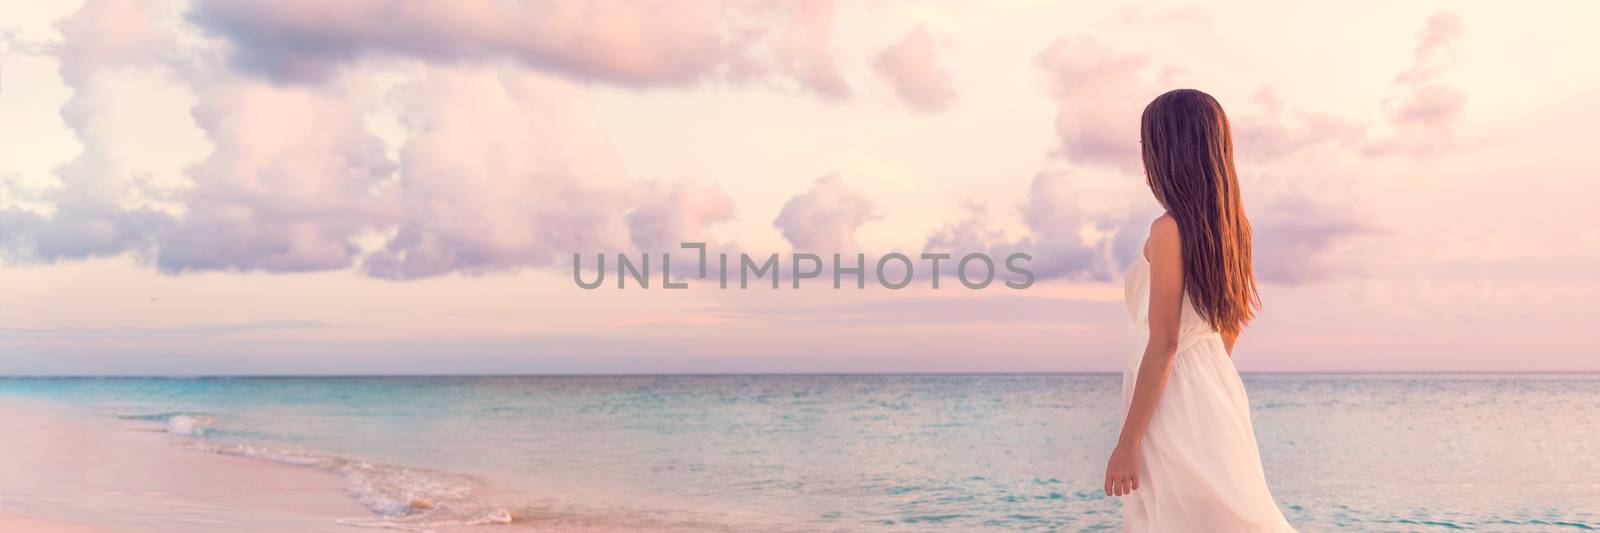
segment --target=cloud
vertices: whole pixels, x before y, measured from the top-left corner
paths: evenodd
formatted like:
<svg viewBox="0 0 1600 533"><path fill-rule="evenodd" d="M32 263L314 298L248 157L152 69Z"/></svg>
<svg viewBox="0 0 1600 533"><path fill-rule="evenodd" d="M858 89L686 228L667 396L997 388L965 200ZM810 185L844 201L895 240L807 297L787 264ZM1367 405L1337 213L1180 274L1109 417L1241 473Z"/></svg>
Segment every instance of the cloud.
<svg viewBox="0 0 1600 533"><path fill-rule="evenodd" d="M937 230L926 239L923 249L927 251L948 252L954 254L969 252L988 252L999 243L1008 242L1008 234L995 219L987 205L974 200L968 200L964 205L966 216Z"/></svg>
<svg viewBox="0 0 1600 533"><path fill-rule="evenodd" d="M670 182L659 180L652 181L643 187L646 198L625 218L633 244L640 250L676 250L682 242L704 241L707 228L733 219L736 212L734 201L719 187L690 178L684 178Z"/></svg>
<svg viewBox="0 0 1600 533"><path fill-rule="evenodd" d="M1089 38L1080 38L1075 40L1061 39L1054 42L1036 57L1036 64L1047 73L1052 98L1059 104L1055 125L1060 144L1060 154L1073 163L1101 165L1126 171L1137 171L1142 163L1139 154L1139 118L1146 103L1172 86L1178 70L1172 68L1158 69L1145 55L1120 53Z"/></svg>
<svg viewBox="0 0 1600 533"><path fill-rule="evenodd" d="M1355 237L1376 231L1351 211L1301 192L1292 192L1274 196L1261 206L1250 213L1253 233L1253 262L1258 280L1289 285L1301 285L1340 276L1326 262L1333 250Z"/></svg>
<svg viewBox="0 0 1600 533"><path fill-rule="evenodd" d="M477 274L551 265L569 252L677 244L672 240L703 240L707 227L733 217L734 203L719 188L690 179L668 182L630 179L582 86L535 71L502 65L395 62L384 72L399 83L382 82L370 68L329 71L312 83L285 84L224 63L193 61L205 51L181 48L179 21L166 4L92 0L59 24L64 40L37 48L60 55L62 73L75 91L62 113L85 146L83 154L58 169L59 187L32 194L47 211L0 211L0 242L11 259L49 261L131 253L170 274L209 270L295 272L358 268L370 276L405 279L459 272ZM154 119L193 127L199 144L207 147L173 176L182 186L154 188L147 169L128 162L141 146L127 141L129 127L149 129L153 124L129 120L120 109L140 102L117 96L127 77L152 79L193 102ZM367 122L376 112L397 115L401 127L395 156ZM278 4L285 16L305 4ZM825 34L828 12L813 18ZM352 9L369 4L343 4L337 9ZM249 9L244 3L223 9Z"/></svg>
<svg viewBox="0 0 1600 533"><path fill-rule="evenodd" d="M849 97L853 92L836 67L831 48L832 23L836 4L833 0L797 0L788 16L793 20L778 26L785 29L778 55L782 65L806 87L825 99L838 100Z"/></svg>
<svg viewBox="0 0 1600 533"><path fill-rule="evenodd" d="M636 87L685 85L709 79L743 79L781 72L829 99L849 94L834 68L828 47L832 2L808 1L767 4L705 0L649 2L559 0L548 2L506 2L495 0L466 0L442 3L395 0L353 0L334 4L311 0L201 0L187 17L195 24L230 42L236 65L280 80L313 81L327 78L342 65L368 58L400 57L447 63L509 58L531 68L577 80Z"/></svg>
<svg viewBox="0 0 1600 533"><path fill-rule="evenodd" d="M1023 209L1023 218L1031 233L1019 247L1032 252L1036 256L1035 271L1042 279L1057 278L1100 280L1114 279L1121 271L1111 253L1111 239L1085 237L1084 228L1092 228L1106 235L1129 229L1118 225L1120 215L1109 220L1104 215L1088 212L1075 192L1067 174L1060 172L1044 171L1037 176L1030 188L1027 202Z"/></svg>
<svg viewBox="0 0 1600 533"><path fill-rule="evenodd" d="M935 36L923 25L919 24L899 40L883 50L876 56L873 65L877 74L890 84L905 105L918 112L933 113L946 110L957 95L948 72L937 60Z"/></svg>
<svg viewBox="0 0 1600 533"><path fill-rule="evenodd" d="M64 38L54 50L61 62L61 74L68 84L78 88L95 74L114 69L149 65L172 60L177 51L177 42L169 26L164 3L138 0L90 0L90 4L57 23L57 29Z"/></svg>
<svg viewBox="0 0 1600 533"><path fill-rule="evenodd" d="M396 198L391 176L397 165L387 157L382 141L364 128L363 93L336 85L327 87L278 85L251 79L234 78L204 87L192 114L214 147L211 153L188 170L194 186L181 197L188 210L163 233L157 255L158 268L171 274L192 270L263 270L271 272L297 272L348 268L357 262L362 252L356 243L357 236L393 225Z"/></svg>
<svg viewBox="0 0 1600 533"><path fill-rule="evenodd" d="M161 4L126 0L96 0L56 24L64 39L60 42L24 46L25 51L51 53L59 56L59 72L73 92L60 115L84 147L80 155L55 169L61 185L38 194L24 194L52 207L48 213L16 209L0 210L0 240L14 259L44 261L118 255L145 250L168 217L166 213L145 204L130 205L129 200L160 195L148 189L147 170L129 162L130 131L103 119L127 104L118 100L119 74L132 69L162 69L170 65L177 51Z"/></svg>
<svg viewBox="0 0 1600 533"><path fill-rule="evenodd" d="M827 175L817 179L805 193L792 197L782 208L774 224L797 251L820 253L850 252L860 250L853 234L860 226L879 217L873 204L867 197L852 189L838 175Z"/></svg>
<svg viewBox="0 0 1600 533"><path fill-rule="evenodd" d="M688 1L665 13L661 4L553 3L535 7L493 2L440 5L368 0L326 6L303 1L195 2L184 19L174 4L92 0L59 24L63 40L38 48L58 56L73 95L61 113L85 150L56 171L61 185L35 194L48 211L0 211L0 234L9 258L48 261L132 253L169 273L212 270L287 272L356 268L371 276L405 279L453 273L481 274L552 265L569 252L670 248L734 217L737 207L719 187L692 180L640 180L629 176L579 79L637 88L779 77L829 99L850 94L831 54L832 2L821 1L763 5ZM1111 279L1136 250L1151 214L1135 209L1093 210L1074 191L1071 166L1039 172L1020 211L1024 233L1011 237L980 208L926 238L929 248L979 247L991 252L1030 250L1041 278ZM1057 105L1058 154L1069 162L1136 174L1138 110L1176 71L1080 38L1057 41L1037 56ZM1427 140L1443 138L1460 106L1433 106L1461 32L1459 20L1441 14L1425 30L1412 67L1398 77L1391 120L1413 134L1395 140L1400 147L1436 146ZM878 217L873 201L828 175L785 204L773 223L796 250L835 252L859 251L855 230ZM165 121L193 127L204 150L177 170L154 169L131 158L142 146L128 141L130 120L115 120L131 100L121 95L128 76L170 85L191 101ZM1374 147L1361 125L1286 106L1264 88L1239 136L1276 162L1315 146ZM946 107L955 94L934 53L935 35L919 25L877 56L875 66L911 107L929 112ZM1318 211L1327 226L1308 225L1266 209L1257 226L1265 244L1279 238L1310 258L1354 235L1349 208L1267 195L1261 205ZM1332 274L1322 266L1293 264L1287 256L1262 271L1277 280L1298 284ZM185 21L217 35L234 55L230 61L208 61L209 45L190 37ZM398 115L401 133L381 139L368 124L375 113ZM563 32L512 31L523 26Z"/></svg>
<svg viewBox="0 0 1600 533"><path fill-rule="evenodd" d="M365 271L379 277L412 278L457 271L483 273L552 264L557 256L590 249L625 250L630 239L622 217L630 205L631 187L619 157L593 112L587 94L576 85L521 70L427 68L419 80L396 90L409 133L400 151L398 188L402 199L394 236L366 260Z"/></svg>
<svg viewBox="0 0 1600 533"><path fill-rule="evenodd" d="M1463 26L1459 17L1449 12L1431 16L1422 32L1410 66L1395 76L1391 95L1382 102L1383 120L1373 123L1364 123L1313 110L1291 109L1270 86L1260 88L1252 101L1256 112L1236 115L1234 123L1241 156L1269 162L1289 159L1305 150L1326 146L1341 149L1363 156L1403 155L1417 157L1431 155L1455 146L1455 126L1466 106L1467 94L1447 81L1455 63L1456 46L1463 34Z"/></svg>
<svg viewBox="0 0 1600 533"><path fill-rule="evenodd" d="M1396 92L1385 104L1388 118L1397 131L1397 138L1374 148L1380 152L1394 150L1424 155L1453 145L1453 126L1465 107L1467 97L1464 92L1447 82L1448 74L1454 68L1456 45L1464 31L1460 17L1452 13L1439 13L1431 17L1423 31L1410 68L1395 78Z"/></svg>
<svg viewBox="0 0 1600 533"><path fill-rule="evenodd" d="M1308 150L1324 147L1364 149L1368 142L1366 128L1358 122L1324 112L1295 109L1285 104L1274 89L1265 86L1260 88L1242 112L1229 115L1234 134L1236 157L1257 163L1268 164L1287 160Z"/></svg>
<svg viewBox="0 0 1600 533"><path fill-rule="evenodd" d="M984 252L993 257L1005 257L1014 252L1026 252L1034 257L1029 263L1039 280L1062 279L1089 281L1108 281L1117 277L1143 241L1141 224L1147 225L1157 214L1134 210L1123 212L1099 212L1090 210L1074 188L1069 175L1059 170L1047 170L1039 173L1032 182L1026 202L1020 207L1025 233L1019 237L1010 237L984 206L969 203L967 216L938 230L926 240L925 249L955 253Z"/></svg>

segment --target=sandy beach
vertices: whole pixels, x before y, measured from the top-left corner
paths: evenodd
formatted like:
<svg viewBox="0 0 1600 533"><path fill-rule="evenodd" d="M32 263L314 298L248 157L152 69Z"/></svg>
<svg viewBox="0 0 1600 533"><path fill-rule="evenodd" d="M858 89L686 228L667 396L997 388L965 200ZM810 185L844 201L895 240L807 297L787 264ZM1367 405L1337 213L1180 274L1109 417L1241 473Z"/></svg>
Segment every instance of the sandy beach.
<svg viewBox="0 0 1600 533"><path fill-rule="evenodd" d="M68 522L37 518L26 516L0 514L0 530L39 533L113 533L118 530L89 526Z"/></svg>
<svg viewBox="0 0 1600 533"><path fill-rule="evenodd" d="M266 531L330 532L355 530L336 522L342 518L370 518L372 514L344 494L338 477L326 472L258 460L192 451L172 445L168 434L137 429L103 413L90 413L59 405L7 397L0 398L0 426L5 434L0 448L0 530L56 533Z"/></svg>
<svg viewBox="0 0 1600 533"><path fill-rule="evenodd" d="M375 528L435 533L477 531L488 525L495 531L666 531L707 530L719 528L541 511L537 519L519 523L464 524L460 521L400 520L382 517L360 503L338 473L321 468L198 448L193 438L138 417L129 419L110 412L96 412L78 405L0 395L0 485L0 531L39 533L134 533L295 532L300 533L349 532Z"/></svg>

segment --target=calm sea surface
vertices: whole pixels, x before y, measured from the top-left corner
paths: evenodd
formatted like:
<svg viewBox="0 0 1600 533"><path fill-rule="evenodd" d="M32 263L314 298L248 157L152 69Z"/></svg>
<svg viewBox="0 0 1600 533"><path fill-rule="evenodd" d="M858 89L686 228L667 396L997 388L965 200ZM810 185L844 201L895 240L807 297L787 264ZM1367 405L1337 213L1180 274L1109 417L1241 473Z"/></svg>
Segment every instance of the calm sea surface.
<svg viewBox="0 0 1600 533"><path fill-rule="evenodd" d="M1120 377L1112 375L819 375L765 376L255 378L0 378L0 393L78 404L124 426L144 424L173 433L173 445L327 470L343 478L348 493L374 512L370 525L399 526L502 521L512 516L522 524L630 529L740 531L1119 530L1120 503L1101 494L1101 474L1119 422ZM1245 377L1270 487L1286 515L1301 531L1580 531L1600 528L1600 375L1335 375L1255 374Z"/></svg>

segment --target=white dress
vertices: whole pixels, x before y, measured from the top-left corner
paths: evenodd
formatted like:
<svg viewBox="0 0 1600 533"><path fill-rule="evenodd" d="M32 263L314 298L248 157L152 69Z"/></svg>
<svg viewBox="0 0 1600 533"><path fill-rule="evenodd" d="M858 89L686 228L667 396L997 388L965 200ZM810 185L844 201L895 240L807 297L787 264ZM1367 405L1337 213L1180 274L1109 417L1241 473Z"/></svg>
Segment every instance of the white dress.
<svg viewBox="0 0 1600 533"><path fill-rule="evenodd" d="M1180 322L1178 348L1168 380L1140 448L1139 489L1123 499L1125 532L1293 532L1268 490L1249 414L1249 408L1243 384L1219 333L1208 325L1185 294ZM1144 347L1143 342L1148 335L1149 264L1141 252L1126 272L1125 301L1140 334L1140 343L1127 362L1124 374L1124 413L1131 402Z"/></svg>

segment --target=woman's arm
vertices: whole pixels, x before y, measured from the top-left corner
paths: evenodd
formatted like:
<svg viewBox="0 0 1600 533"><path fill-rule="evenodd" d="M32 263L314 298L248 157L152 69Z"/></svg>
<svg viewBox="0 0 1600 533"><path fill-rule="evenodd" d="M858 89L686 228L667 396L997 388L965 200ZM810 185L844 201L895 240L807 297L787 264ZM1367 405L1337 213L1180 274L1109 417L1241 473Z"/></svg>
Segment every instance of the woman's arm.
<svg viewBox="0 0 1600 533"><path fill-rule="evenodd" d="M1182 304L1183 274L1181 243L1175 219L1165 215L1153 222L1145 251L1150 267L1150 280L1148 320L1150 333L1137 376L1132 400L1116 447L1108 464L1105 485L1107 495L1123 496L1138 488L1138 450L1163 391L1176 353Z"/></svg>

